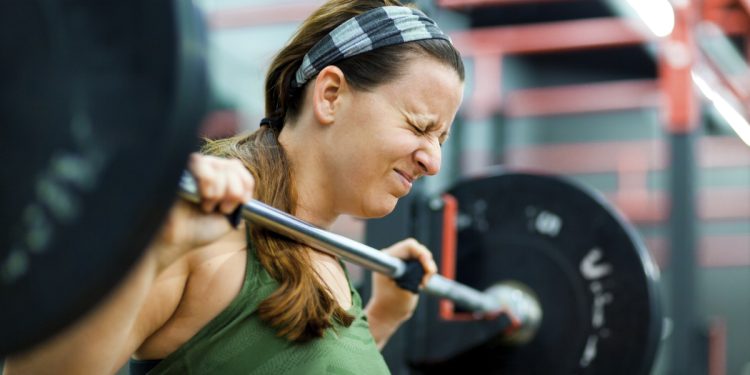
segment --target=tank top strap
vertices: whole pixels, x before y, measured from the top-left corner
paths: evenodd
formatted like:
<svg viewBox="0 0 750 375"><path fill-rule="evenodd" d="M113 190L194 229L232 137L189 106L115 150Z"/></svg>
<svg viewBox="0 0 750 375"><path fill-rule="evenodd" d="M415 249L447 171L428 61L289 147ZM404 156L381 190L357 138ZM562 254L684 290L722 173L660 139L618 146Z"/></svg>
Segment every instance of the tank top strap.
<svg viewBox="0 0 750 375"><path fill-rule="evenodd" d="M254 312L259 304L278 288L278 282L271 277L267 270L263 267L258 258L257 251L251 237L249 229L246 229L247 248L246 252L247 256L245 281L238 298L244 309Z"/></svg>

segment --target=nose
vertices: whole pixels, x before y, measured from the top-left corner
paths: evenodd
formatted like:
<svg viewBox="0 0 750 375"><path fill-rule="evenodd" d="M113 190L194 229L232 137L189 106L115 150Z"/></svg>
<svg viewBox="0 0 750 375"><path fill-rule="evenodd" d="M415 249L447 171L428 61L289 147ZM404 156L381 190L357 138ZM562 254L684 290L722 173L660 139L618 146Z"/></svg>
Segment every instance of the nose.
<svg viewBox="0 0 750 375"><path fill-rule="evenodd" d="M422 170L425 175L434 175L439 172L441 165L441 149L438 144L428 143L426 146L419 149L414 153L415 160Z"/></svg>

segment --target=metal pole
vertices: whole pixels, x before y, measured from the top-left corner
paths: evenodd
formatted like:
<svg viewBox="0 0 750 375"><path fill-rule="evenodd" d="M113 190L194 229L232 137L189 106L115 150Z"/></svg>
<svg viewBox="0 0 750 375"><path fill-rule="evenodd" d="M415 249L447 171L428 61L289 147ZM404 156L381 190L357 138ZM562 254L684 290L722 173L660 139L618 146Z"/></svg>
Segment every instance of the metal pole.
<svg viewBox="0 0 750 375"><path fill-rule="evenodd" d="M698 323L696 311L696 278L697 274L696 263L696 235L694 169L694 133L670 134L670 147L672 161L670 167L670 183L671 187L669 228L670 252L672 314L673 330L671 341L672 350L671 357L671 374L679 375L698 374L701 367L697 364L703 359L698 345Z"/></svg>
<svg viewBox="0 0 750 375"><path fill-rule="evenodd" d="M690 0L672 1L675 13L675 26L673 32L664 43L665 47L662 54L661 76L666 90L670 165L669 176L670 206L669 225L671 289L673 331L670 340L671 352L669 367L669 374L687 375L700 373L702 356L698 342L696 303L696 228L695 187L694 174L696 169L694 143L698 121L698 104L693 88L692 72L695 61L696 50L692 30L694 10Z"/></svg>

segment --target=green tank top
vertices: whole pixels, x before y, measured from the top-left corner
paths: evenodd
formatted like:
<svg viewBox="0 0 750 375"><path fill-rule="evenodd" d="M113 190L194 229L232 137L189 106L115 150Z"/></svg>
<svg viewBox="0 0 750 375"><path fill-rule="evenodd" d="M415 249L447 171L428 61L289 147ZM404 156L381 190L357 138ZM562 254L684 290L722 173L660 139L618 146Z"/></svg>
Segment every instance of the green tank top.
<svg viewBox="0 0 750 375"><path fill-rule="evenodd" d="M329 329L322 338L303 343L295 343L277 336L275 330L260 320L256 311L259 304L279 286L258 261L252 243L248 240L246 275L240 292L230 305L189 340L152 369L148 374L345 374L358 375L390 373L372 337L366 317L363 311L361 298L348 280L352 291L352 307L347 311L356 318L349 328L334 323L335 329Z"/></svg>

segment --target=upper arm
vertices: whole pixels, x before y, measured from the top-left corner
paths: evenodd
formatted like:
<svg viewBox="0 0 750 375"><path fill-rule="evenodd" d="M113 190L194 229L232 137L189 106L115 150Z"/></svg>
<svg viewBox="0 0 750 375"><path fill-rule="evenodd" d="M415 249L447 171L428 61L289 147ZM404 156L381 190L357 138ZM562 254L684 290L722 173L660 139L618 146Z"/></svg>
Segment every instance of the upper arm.
<svg viewBox="0 0 750 375"><path fill-rule="evenodd" d="M60 333L24 353L19 353L7 358L5 374L36 374L59 373L94 374L106 373L119 363L118 360L125 349L126 338L131 334L137 314L144 302L153 284L156 272L156 263L152 257L146 255L123 281L109 296L99 303L96 307Z"/></svg>
<svg viewBox="0 0 750 375"><path fill-rule="evenodd" d="M130 356L151 336L167 323L173 315L181 301L189 274L187 260L179 259L159 274L148 293L145 301L138 314L135 322L126 342L126 348L121 352L121 357L118 361L119 364L125 363Z"/></svg>

